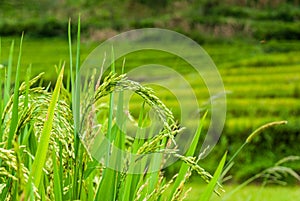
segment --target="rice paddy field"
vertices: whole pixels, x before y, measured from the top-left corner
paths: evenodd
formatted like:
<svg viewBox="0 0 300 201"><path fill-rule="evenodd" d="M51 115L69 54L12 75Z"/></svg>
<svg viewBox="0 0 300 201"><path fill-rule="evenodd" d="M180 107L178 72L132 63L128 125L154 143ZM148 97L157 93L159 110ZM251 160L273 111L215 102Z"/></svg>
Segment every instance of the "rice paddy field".
<svg viewBox="0 0 300 201"><path fill-rule="evenodd" d="M244 42L238 41L236 42L204 44L203 48L211 57L215 63L222 77L227 95L227 116L224 131L215 150L201 163L208 171L213 171L216 166L216 161L227 149L231 154L236 151L255 128L272 121L287 120L289 124L269 130L256 138L251 145L247 146L243 153L236 159L236 163L232 170L234 181L242 181L267 167L271 166L277 161L286 156L300 154L300 100L300 41L281 42L277 41L258 41ZM28 66L32 66L32 75L36 75L41 72L45 72L44 83L55 82L57 76L54 66L64 61L68 62L68 48L67 39L60 38L34 39L25 37L23 44L21 75L25 73ZM150 51L127 54L125 67L128 71L137 66L155 62L171 67L185 75L191 83L201 83L189 75L188 64L184 61L166 53ZM300 196L299 187L284 188L280 187L264 188L261 192L261 197L257 200L295 200ZM8 60L9 49L12 37L1 38L0 75L3 77ZM260 188L256 186L251 186L239 192L237 197L228 200L256 200L255 194ZM163 90L157 94L172 111L175 115L180 115L177 102L170 100L169 93ZM205 103L209 98L205 86L195 84L194 88L199 101ZM95 42L83 41L81 61L99 44ZM130 107L133 116L138 115L139 106L134 105L134 96ZM299 163L291 163L292 167L299 172L300 168ZM116 66L122 66L121 59L116 62ZM193 200L193 195L189 195L187 200ZM19 39L15 37L15 43L18 45ZM197 189L196 182L190 184ZM283 193L290 196L280 197ZM198 120L191 119L191 124ZM172 172L172 168L166 171ZM272 193L272 199L268 198ZM15 55L19 54L16 49ZM17 55L14 59L16 64ZM281 192L277 196L276 192Z"/></svg>

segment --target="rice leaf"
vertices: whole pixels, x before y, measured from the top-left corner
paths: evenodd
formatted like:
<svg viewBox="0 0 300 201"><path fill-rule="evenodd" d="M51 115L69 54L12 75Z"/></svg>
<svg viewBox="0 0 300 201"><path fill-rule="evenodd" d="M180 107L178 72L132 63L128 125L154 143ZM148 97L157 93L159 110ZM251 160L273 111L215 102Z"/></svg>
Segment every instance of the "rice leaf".
<svg viewBox="0 0 300 201"><path fill-rule="evenodd" d="M78 134L79 130L80 118L80 75L79 71L80 65L80 30L81 28L80 15L78 16L77 33L77 39L76 56L75 77L75 82L73 86L72 84L72 105L73 109L74 129L74 143L75 159L73 181L73 189L72 187L73 195L73 199L78 199L76 198L80 197L81 191L81 186L82 168L75 168L77 167L81 167L83 166L82 161L82 148ZM69 46L70 50L70 59L72 59L71 56L72 58L71 46ZM71 44L70 39L71 41L70 33L69 35L69 45ZM69 34L70 32L70 24L69 26ZM71 69L72 71L72 66Z"/></svg>
<svg viewBox="0 0 300 201"><path fill-rule="evenodd" d="M4 88L5 86L4 91L4 105L6 105L9 99L10 95L11 78L12 74L12 64L13 60L14 44L14 39L11 44L10 50L9 52L9 56L7 70L6 82Z"/></svg>
<svg viewBox="0 0 300 201"><path fill-rule="evenodd" d="M214 174L212 179L211 179L204 192L200 198L200 201L209 201L214 191L216 184L217 186L218 180L222 172L222 170L224 166L226 160L227 152L226 152L222 158Z"/></svg>
<svg viewBox="0 0 300 201"><path fill-rule="evenodd" d="M36 187L38 187L40 183L42 177L42 173L43 167L45 163L49 144L50 136L52 128L52 123L53 123L55 107L57 103L59 98L59 94L62 83L63 75L64 71L64 67L62 67L61 71L58 77L52 97L50 103L42 132L40 138L40 140L32 167L30 174L30 177L33 177L33 182Z"/></svg>
<svg viewBox="0 0 300 201"><path fill-rule="evenodd" d="M52 154L53 164L54 183L54 197L56 201L62 201L62 192L60 177L59 169L57 163L55 152L53 150Z"/></svg>
<svg viewBox="0 0 300 201"><path fill-rule="evenodd" d="M16 75L15 82L13 100L12 117L10 127L10 129L7 141L7 147L9 150L12 146L12 143L14 135L16 131L18 122L18 112L19 94L20 76L20 67L21 63L22 47L23 37L24 35L22 34L20 43L18 60L17 65Z"/></svg>

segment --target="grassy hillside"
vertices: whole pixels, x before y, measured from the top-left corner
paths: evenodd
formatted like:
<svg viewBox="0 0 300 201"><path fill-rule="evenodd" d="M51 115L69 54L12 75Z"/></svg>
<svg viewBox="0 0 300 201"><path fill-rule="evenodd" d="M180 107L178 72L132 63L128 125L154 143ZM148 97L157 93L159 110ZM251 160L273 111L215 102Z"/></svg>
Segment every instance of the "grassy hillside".
<svg viewBox="0 0 300 201"><path fill-rule="evenodd" d="M83 0L71 1L67 0L61 1L57 0L51 1L48 0L38 1L33 0L23 1L12 0L10 1L5 0L0 2L0 35L6 35L19 34L23 31L34 37L65 36L67 28L66 23L70 17L75 18L81 12L83 34L87 39L102 40L118 32L134 28L155 27L168 28L188 35L198 42L203 43L214 41L229 40L233 40L233 38L262 40L279 39L292 40L299 39L300 35L300 8L298 0L291 1L285 0L267 1L269 0L249 1L242 1L230 0L226 1L210 0L179 0L175 1L165 0L162 1L158 0L153 1L141 0L125 0L121 1L113 0L91 1Z"/></svg>

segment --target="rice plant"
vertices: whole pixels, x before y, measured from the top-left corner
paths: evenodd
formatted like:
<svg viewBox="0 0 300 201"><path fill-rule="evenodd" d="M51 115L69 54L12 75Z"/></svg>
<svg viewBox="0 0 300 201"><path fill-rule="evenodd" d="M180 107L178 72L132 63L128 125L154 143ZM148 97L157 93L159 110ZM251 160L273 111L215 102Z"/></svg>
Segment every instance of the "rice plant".
<svg viewBox="0 0 300 201"><path fill-rule="evenodd" d="M187 182L193 171L200 175L209 184L205 194L200 200L208 200L214 190L218 194L216 186L221 187L217 182L227 157L224 156L214 176L205 171L198 163L198 159L194 155L201 131L200 127L195 135L191 146L187 152L186 156L180 155L174 144L174 137L180 134L182 128L178 125L172 113L154 93L151 89L128 79L125 74L119 75L115 73L113 63L111 72L103 81L99 82L92 97L80 97L79 76L80 54L80 19L78 23L76 65L74 70L72 62L71 22L69 26L70 73L71 86L67 87L63 86L65 64L58 66L57 80L55 86L44 87L40 84L44 73L31 78L29 66L25 81L21 83L20 68L22 57L22 38L21 40L16 75L14 81L14 88L12 94L12 78L14 42L12 42L8 66L5 72L5 80L0 82L3 92L1 101L0 158L0 200L144 200L183 200L185 196L184 184ZM144 110L145 105L151 106L163 123L163 129L158 133L153 133L151 138L147 139L130 138L120 129L116 123L118 121L124 124L122 114L112 115L115 109L121 109L123 105L121 92L125 90L131 90L142 98L144 102L139 117L138 124L143 126L147 117ZM142 157L134 160L127 159L119 162L122 172L106 167L107 163L100 163L101 159L109 161L121 159L117 152L111 152L110 147L89 145L81 141L89 139L95 143L96 138L91 131L92 126L90 112L105 96L109 96L109 102L105 103L108 109L108 115L101 121L101 128L106 137L116 146L122 150L138 154L155 153L164 153L154 158L155 162L149 164L156 167L157 171L148 171L149 163L132 164L139 160L143 161ZM171 179L167 180L162 167L171 156L183 161L180 170ZM104 154L95 159L91 154L91 147L97 151L104 150ZM133 174L129 168L137 168L144 171L140 174ZM113 98L119 90L119 104L114 105ZM80 98L87 98L85 104L80 105ZM94 85L86 85L94 89ZM202 126L204 118L199 122ZM83 137L80 133L86 133Z"/></svg>

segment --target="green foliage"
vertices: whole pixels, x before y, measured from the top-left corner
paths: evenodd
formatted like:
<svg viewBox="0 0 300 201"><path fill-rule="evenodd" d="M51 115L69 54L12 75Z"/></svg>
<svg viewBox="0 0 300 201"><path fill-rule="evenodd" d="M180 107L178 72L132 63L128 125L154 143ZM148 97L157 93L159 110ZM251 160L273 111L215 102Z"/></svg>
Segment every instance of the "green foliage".
<svg viewBox="0 0 300 201"><path fill-rule="evenodd" d="M274 24L270 21L259 21L261 22L256 22L252 24L253 30L253 36L258 39L265 40L300 40L299 36L300 34L299 30L300 24L297 20L297 22L289 22L279 21L274 27Z"/></svg>
<svg viewBox="0 0 300 201"><path fill-rule="evenodd" d="M84 31L86 37L93 37L94 30L107 29L113 29L119 31L128 30L128 28L162 27L178 31L186 34L198 42L206 42L242 37L243 40L248 39L264 40L267 39L299 39L299 27L300 9L297 1L278 1L270 3L272 1L228 1L230 2L198 0L194 1L146 0L141 0L135 1L131 0L117 1L113 0L97 1L47 1L37 2L33 0L28 0L25 4L18 1L6 1L1 1L0 12L0 34L5 36L19 34L24 31L29 35L35 37L41 37L64 36L67 30L66 23L69 17L75 17L78 13L82 13L85 25L80 28ZM71 30L75 36L76 30Z"/></svg>
<svg viewBox="0 0 300 201"><path fill-rule="evenodd" d="M143 86L136 82L127 79L125 75L118 76L112 71L97 88L94 97L88 97L86 104L80 104L79 80L80 46L80 21L78 21L78 37L75 74L70 79L72 83L71 99L69 92L63 87L63 80L64 66L60 71L53 92L40 86L32 87L41 79L42 73L31 80L27 79L21 84L15 84L14 94L10 98L6 104L2 114L1 123L0 161L1 165L0 172L0 196L1 200L17 200L21 199L40 200L97 200L105 198L111 200L160 200L162 196L174 181L176 175L168 182L161 169L166 161L166 157L173 155L187 165L188 169L180 173L186 181L194 169L207 183L214 178L201 167L193 156L200 133L199 129L188 157L178 154L176 149L171 146L174 136L180 133L172 113L154 93L151 89ZM83 144L78 134L83 133L83 129L88 132L91 125L85 122L86 118L79 122L79 111L88 111L92 104L97 103L106 95L111 95L108 110L108 126L103 128L107 138L115 145L125 151L132 151L139 154L154 153L166 153L160 157L156 157L153 166L159 169L155 172L148 172L146 163L137 166L127 165L135 162L126 159L120 162L120 156L106 146L104 160L110 163L113 159L119 164L123 172L112 170L91 157L87 145ZM145 103L152 107L164 124L164 128L153 137L148 139L138 138L128 141L116 123L118 119L123 121L122 114L117 112L118 116L114 118L113 91L132 90L141 97ZM179 200L183 193L182 186L178 186L179 190L173 195L169 195L171 200ZM144 169L143 174L132 175L128 172L128 168ZM142 108L138 125L143 126L146 117ZM119 109L123 107L122 95L118 104ZM101 124L106 125L106 117ZM95 85L86 85L93 89ZM14 133L10 128L14 125ZM140 130L137 135L143 135ZM143 160L141 157L134 160ZM17 75L16 82L20 80ZM14 137L9 137L12 132ZM20 66L20 58L17 66Z"/></svg>
<svg viewBox="0 0 300 201"><path fill-rule="evenodd" d="M21 85L19 82L22 40L21 41L16 74L14 93L11 94L12 61L13 43L11 50L6 80L0 82L1 86L5 91L4 98L0 103L1 109L0 176L0 200L16 200L28 197L32 200L98 200L104 197L111 200L162 200L164 196L171 200L183 200L189 191L185 191L184 187L193 171L201 176L205 182L209 183L203 199L209 199L216 185L225 161L225 156L221 161L213 177L199 163L200 158L194 157L202 127L198 130L188 151L185 156L179 155L173 147L169 147L174 136L180 134L180 130L170 109L156 96L152 90L128 79L123 74L119 75L114 72L106 76L96 90L95 96L87 100L84 105L80 105L79 78L80 52L80 20L78 23L76 65L75 74L73 70L73 57L71 38L71 28L69 23L70 80L72 85L67 87L71 92L65 89L62 84L63 70L59 75L53 92L47 87L46 89L36 82L40 80L41 74L31 80L27 78ZM224 65L220 72L229 75L225 80L234 91L232 97L235 101L229 109L229 114L238 117L233 121L240 121L251 129L259 123L271 118L267 116L261 119L255 117L267 112L270 115L291 116L296 111L280 106L284 104L298 104L292 99L283 99L280 103L269 103L274 105L273 111L266 111L264 105L255 109L247 108L249 101L240 100L242 93L247 93L243 97L255 99L291 96L297 98L297 86L289 86L283 91L278 90L282 85L268 85L265 89L261 86L259 92L252 92L256 81L267 83L290 80L289 76L284 77L276 75L287 71L285 67L236 69L234 65L241 64L245 66L258 62L264 67L268 64L263 60L256 57L252 60L240 60L233 64ZM84 129L90 130L89 119L84 119L84 128L79 120L79 108L88 113L93 104L105 103L104 96L110 96L110 100L107 105L108 115L101 120L102 130L115 146L125 151L136 153L143 153L164 152L166 156L173 155L180 160L180 165L179 173L168 179L161 170L156 172L145 172L139 175L129 174L126 170L130 161L124 160L120 165L124 172L112 170L91 157L88 151L89 147L84 145L78 135ZM133 90L144 102L139 112L139 126L143 125L148 120L144 110L145 105L151 106L164 123L164 129L154 137L148 140L140 139L128 139L115 122L122 121L121 127L126 124L120 111L123 106L122 93L119 94L119 101L116 108L113 104L114 91ZM260 128L251 135L246 142L250 151L241 157L244 164L254 163L252 159L259 159L253 152L265 151L274 145L279 148L285 144L289 144L289 140L297 141L297 135L284 135L287 130L273 130L262 135L256 134L272 124ZM246 183L262 177L268 177L269 181L281 183L281 178L288 174L299 180L298 174L291 168L282 164L287 161L299 160L298 156L286 158L274 164L271 160L276 160L272 152L267 152L269 161L264 161L263 167L256 163L251 166L240 167L245 173L249 167L253 169L246 176L264 168L262 172L251 177ZM227 131L233 139L228 142L240 142L240 131L244 131L245 125L237 129L233 126ZM104 158L107 162L120 159L119 153L106 154L109 147L101 147L101 140L99 150L104 150ZM290 133L299 133L297 120L291 119ZM156 157L153 167L162 167L165 161L165 157ZM237 150L237 143L230 146L224 142L218 154L224 155L222 148L229 147L230 151ZM258 73L272 71L273 75L268 78L264 75L258 77ZM288 66L291 75L298 71L298 67ZM146 163L132 168L147 170ZM278 138L268 134L274 133L283 133ZM248 116L254 116L257 122L249 121ZM201 126L205 126L204 117L200 121ZM252 104L257 104L257 100L250 100ZM162 57L172 61L171 56ZM138 131L136 135L143 135L142 131ZM117 107L116 117L112 116ZM93 85L85 84L93 90ZM236 76L231 75L239 75L239 80L235 80ZM215 162L211 169L217 167ZM283 63L288 64L284 57ZM203 89L197 88L198 93ZM244 88L239 87L240 83Z"/></svg>
<svg viewBox="0 0 300 201"><path fill-rule="evenodd" d="M299 54L299 42L267 41L263 44L236 42L227 44L225 43L204 45L205 50L209 53L218 67L228 92L227 97L227 117L225 128L220 143L216 149L217 153L204 163L205 168L213 172L216 164L214 161L223 154L226 149L232 151L238 148L242 139L246 138L250 132L264 123L285 119L289 121L286 126L269 129L256 139L237 160L237 164L231 171L237 180L242 180L274 163L281 158L300 151L299 147L296 142L300 140L299 129L299 118L300 104L298 100L299 88L298 83L299 71L298 64L300 60L295 55ZM22 63L25 67L32 63L32 75L44 71L43 82L45 87L50 82L55 83L55 72L53 68L59 58L67 61L68 44L60 39L34 40L25 37L25 42L23 46ZM172 62L175 58L161 52L148 52L126 56L126 69L146 63L154 59L158 62L172 67L186 75L187 64L181 61ZM2 42L2 63L5 67L0 69L3 76L8 70L9 53L12 39L3 37ZM93 48L95 44L82 41L81 48L81 54L84 58ZM196 93L201 95L198 100L202 102L206 102L206 89L197 84L195 84ZM166 105L171 108L174 116L178 115L176 103L167 101ZM131 104L130 109L136 118L139 114L139 104ZM162 101L169 99L168 93L158 93ZM269 156L261 162L258 150ZM12 68L11 82L14 81L15 69ZM18 56L14 56L11 64L16 64ZM21 75L26 75L26 68L21 68ZM116 65L121 66L123 61L116 61ZM197 83L200 81L187 77L193 82ZM41 46L41 51L34 51ZM74 50L69 53L76 54ZM68 83L66 78L63 83ZM240 165L246 164L247 168ZM16 44L20 41L15 39ZM75 59L73 59L74 66L75 68ZM299 165L294 165L299 169ZM53 47L54 42L57 46ZM30 56L34 53L35 57Z"/></svg>

